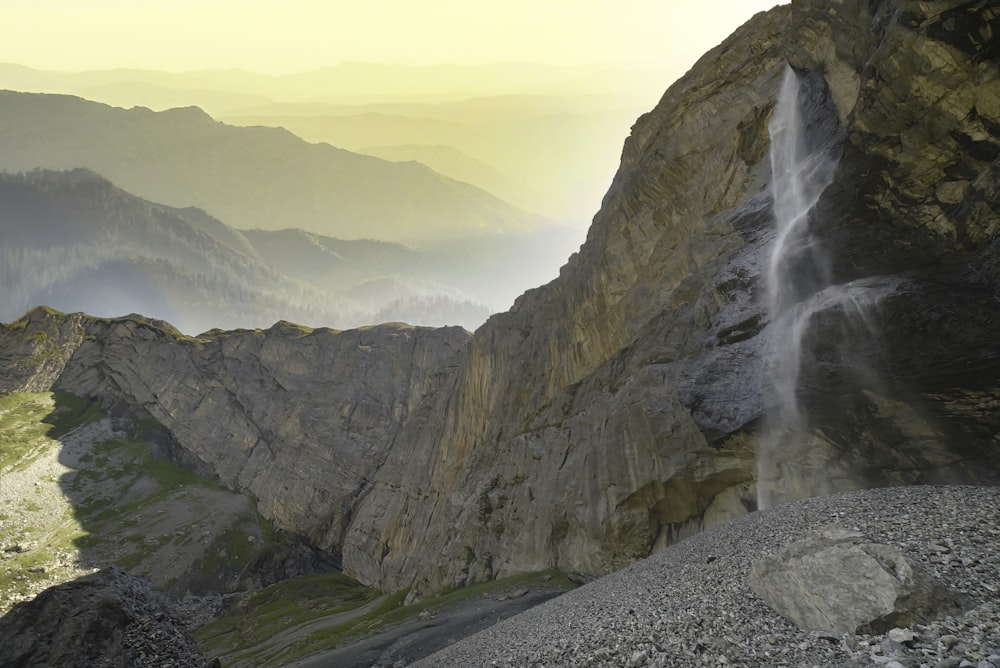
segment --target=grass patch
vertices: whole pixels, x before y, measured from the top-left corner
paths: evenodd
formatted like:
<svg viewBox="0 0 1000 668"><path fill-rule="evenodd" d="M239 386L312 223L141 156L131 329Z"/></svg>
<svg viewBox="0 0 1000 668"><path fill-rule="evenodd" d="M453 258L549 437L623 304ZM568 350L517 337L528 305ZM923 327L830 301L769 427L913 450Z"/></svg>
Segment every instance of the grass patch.
<svg viewBox="0 0 1000 668"><path fill-rule="evenodd" d="M102 419L105 415L97 402L57 391L37 393L13 393L0 396L0 470L20 470L26 468L39 454L52 445L49 439L57 439L72 429Z"/></svg>
<svg viewBox="0 0 1000 668"><path fill-rule="evenodd" d="M103 419L105 415L98 402L93 400L79 397L59 390L52 393L55 409L44 421L52 426L48 435L53 438L57 438L78 427Z"/></svg>
<svg viewBox="0 0 1000 668"><path fill-rule="evenodd" d="M313 652L312 635L307 633L304 639L295 643L296 650L282 642L272 646L269 641L285 631L316 622L320 623L324 635L331 630L321 620L355 610L373 601L379 596L378 592L341 573L331 573L297 578L272 585L251 594L237 605L236 609L220 617L197 630L194 635L208 655L226 657L223 663L228 666L264 666L279 657L283 662ZM354 626L356 618L339 626ZM401 599L391 605L401 605Z"/></svg>
<svg viewBox="0 0 1000 668"><path fill-rule="evenodd" d="M423 600L408 606L403 605L408 590L385 596L340 573L299 578L273 585L251 595L230 612L197 630L194 634L207 656L220 658L223 665L235 668L277 666L360 639L416 619L425 611L435 612L494 594L499 591L543 585L568 590L575 586L565 574L555 570L515 576L501 580L485 582L459 588L446 588ZM362 609L380 597L382 602L366 610Z"/></svg>
<svg viewBox="0 0 1000 668"><path fill-rule="evenodd" d="M49 445L48 436L51 426L42 422L54 409L53 393L14 393L0 396L0 472L25 468Z"/></svg>
<svg viewBox="0 0 1000 668"><path fill-rule="evenodd" d="M258 515L251 500L222 489L216 482L201 477L160 455L156 446L137 435L138 429L108 440L84 442L77 439L64 446L58 440L72 430L105 417L97 402L62 392L8 394L0 398L0 484L19 485L23 490L0 519L0 548L16 547L0 563L0 608L26 594L35 593L34 581L52 585L74 575L78 561L81 568L102 567L114 564L144 574L165 587L171 579L194 578L208 586L232 580L273 541L270 524ZM58 462L44 462L44 473L32 467L57 454ZM70 448L73 454L63 459L63 447Z"/></svg>

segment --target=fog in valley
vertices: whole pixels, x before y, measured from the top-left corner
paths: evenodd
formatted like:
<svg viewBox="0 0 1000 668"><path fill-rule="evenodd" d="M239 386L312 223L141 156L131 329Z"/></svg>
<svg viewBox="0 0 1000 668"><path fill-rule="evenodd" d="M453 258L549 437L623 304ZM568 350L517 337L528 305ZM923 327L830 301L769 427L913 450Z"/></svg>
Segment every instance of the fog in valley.
<svg viewBox="0 0 1000 668"><path fill-rule="evenodd" d="M450 13L415 14L415 5L393 5L400 25L426 25L426 41L394 33L376 9L355 9L348 19L359 27L371 21L381 26L363 43L341 32L339 46L322 41L325 57L299 53L315 30L298 24L299 41L276 33L289 14L242 7L242 29L210 10L179 24L176 11L159 19L165 34L198 36L220 21L216 42L229 45L227 62L217 50L167 49L156 38L132 50L110 26L118 23L146 32L157 8L94 8L76 13L72 29L99 39L88 61L75 52L60 60L59 42L42 51L12 33L39 23L28 8L10 14L11 38L0 52L0 165L3 177L0 259L5 288L0 321L10 322L35 305L110 317L134 312L169 321L189 335L213 328L267 327L278 319L341 329L389 321L476 328L492 314L509 309L519 295L554 278L580 244L614 176L629 128L703 49L703 43L685 45L680 23L665 24L660 33L640 26L628 41L605 6L561 16L550 8L482 5L480 15L455 6ZM524 38L556 25L567 38L536 53L517 50L503 31L522 9L531 20L514 22ZM245 48L273 28L266 66ZM67 26L45 24L53 39ZM742 6L733 27L754 9ZM656 33L675 37L654 43ZM583 31L601 25L603 35Z"/></svg>

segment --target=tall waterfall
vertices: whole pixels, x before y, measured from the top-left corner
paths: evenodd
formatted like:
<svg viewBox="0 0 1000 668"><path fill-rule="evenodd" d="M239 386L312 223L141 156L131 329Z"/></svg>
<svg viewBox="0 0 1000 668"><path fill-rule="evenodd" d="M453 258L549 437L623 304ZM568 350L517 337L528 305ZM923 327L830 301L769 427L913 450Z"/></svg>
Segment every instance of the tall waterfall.
<svg viewBox="0 0 1000 668"><path fill-rule="evenodd" d="M782 85L769 129L771 139L770 156L772 175L771 185L776 233L769 260L766 281L767 310L771 322L776 324L771 338L775 348L772 355L773 371L771 379L787 418L799 418L795 389L797 383L801 349L802 329L808 321L808 316L797 307L806 296L810 285L818 287L829 282L826 273L826 259L809 231L809 214L832 179L836 164L824 150L809 151L800 104L801 81L792 68L786 67Z"/></svg>
<svg viewBox="0 0 1000 668"><path fill-rule="evenodd" d="M801 377L804 365L815 363L803 344L819 314L823 314L823 335L839 344L842 354L851 356L850 346L861 337L871 337L876 329L871 315L882 297L901 286L900 280L874 276L834 285L828 256L810 228L813 209L832 179L837 163L828 147L811 145L802 111L802 81L791 68L787 68L769 127L773 209L776 229L766 273L765 296L769 322L767 358L765 364L765 391L770 393L769 407L758 447L758 507L764 508L778 501L831 492L844 487L860 486L864 482L849 479L839 470L840 480L833 480L821 463L811 461L813 453L809 443L808 416L800 405ZM862 377L868 372L856 363L852 372ZM831 410L836 410L835 397L828 397Z"/></svg>
<svg viewBox="0 0 1000 668"><path fill-rule="evenodd" d="M774 394L775 406L767 417L758 452L758 507L767 507L773 503L782 472L776 469L775 454L785 441L801 435L803 418L799 408L797 392L800 369L802 340L811 317L817 310L831 306L832 295L816 300L806 293L827 283L825 259L809 230L810 213L832 179L836 164L824 150L810 150L800 100L801 79L787 66L769 128L770 139L771 186L776 234L771 250L766 275L766 307L771 325L765 378Z"/></svg>

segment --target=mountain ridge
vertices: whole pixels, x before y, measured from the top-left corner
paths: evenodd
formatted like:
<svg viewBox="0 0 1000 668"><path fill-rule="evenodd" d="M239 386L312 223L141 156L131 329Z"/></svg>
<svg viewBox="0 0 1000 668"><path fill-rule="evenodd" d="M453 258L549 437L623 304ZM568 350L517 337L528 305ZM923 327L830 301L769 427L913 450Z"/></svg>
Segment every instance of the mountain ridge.
<svg viewBox="0 0 1000 668"><path fill-rule="evenodd" d="M391 320L402 319L390 306L395 301L438 296L447 301L447 310L425 309L417 323L478 325L488 314L488 307L476 304L473 287L462 273L437 277L438 258L399 244L370 241L344 241L300 231L238 231L195 207L175 208L138 198L92 171L80 169L65 172L37 170L19 174L0 173L0 226L5 242L0 252L6 296L0 304L0 318L13 319L35 304L46 303L62 311L88 311L104 317L139 311L172 322L190 335L207 329L268 326L283 317L316 326L327 324L347 327L370 323L381 315ZM315 252L303 261L288 256L293 238ZM379 289L377 282L391 276L397 281L392 289ZM367 286L364 296L351 294Z"/></svg>
<svg viewBox="0 0 1000 668"><path fill-rule="evenodd" d="M296 227L340 237L378 237L384 240L430 240L480 235L484 232L525 231L540 223L538 218L519 211L479 189L442 177L423 165L391 163L324 144L308 144L283 128L238 128L220 123L198 108L191 107L155 112L143 108L121 109L71 96L0 91L0 117L4 122L0 136L6 148L0 160L0 169L15 171L36 168L67 169L81 167L92 169L139 196L176 206L196 206L241 228L283 229L293 220Z"/></svg>

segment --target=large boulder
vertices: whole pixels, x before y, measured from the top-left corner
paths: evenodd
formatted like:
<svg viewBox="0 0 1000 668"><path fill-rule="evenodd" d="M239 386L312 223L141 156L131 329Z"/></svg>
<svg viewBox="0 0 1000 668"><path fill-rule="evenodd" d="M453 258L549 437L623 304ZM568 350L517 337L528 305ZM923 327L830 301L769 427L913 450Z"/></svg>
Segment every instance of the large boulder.
<svg viewBox="0 0 1000 668"><path fill-rule="evenodd" d="M839 527L831 527L786 547L774 555L760 559L754 565L749 578L750 587L776 611L804 630L844 633L883 633L895 627L910 626L964 611L975 605L971 599L942 585L922 570L896 547L872 541L862 534Z"/></svg>

